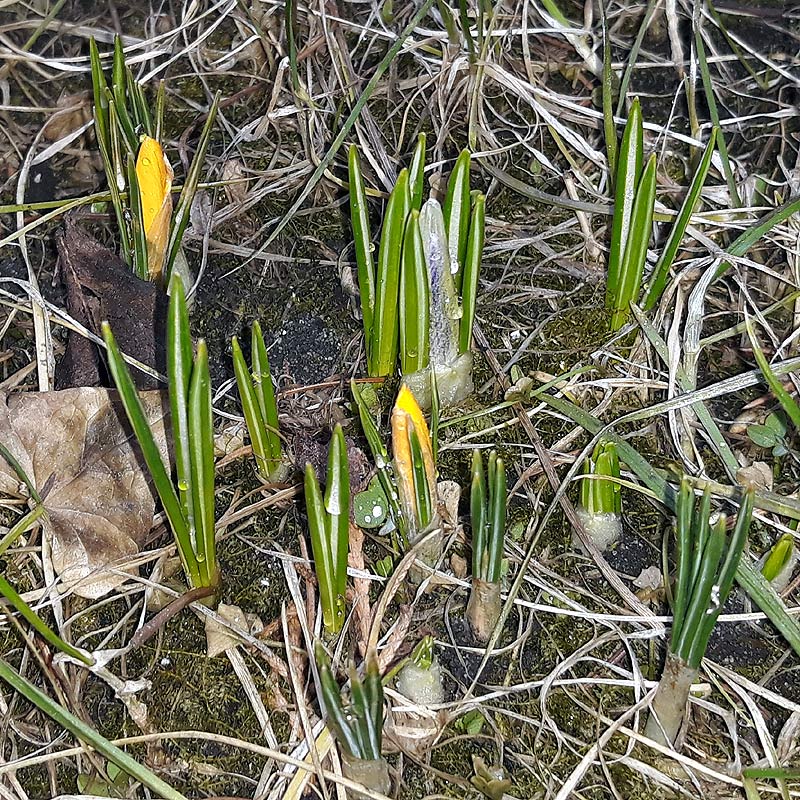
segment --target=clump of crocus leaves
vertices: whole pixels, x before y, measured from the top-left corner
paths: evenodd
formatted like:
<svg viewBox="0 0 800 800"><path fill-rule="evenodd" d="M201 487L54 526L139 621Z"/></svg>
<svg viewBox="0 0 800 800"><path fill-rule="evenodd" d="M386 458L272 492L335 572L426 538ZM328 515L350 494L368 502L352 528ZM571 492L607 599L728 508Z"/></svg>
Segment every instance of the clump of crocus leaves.
<svg viewBox="0 0 800 800"><path fill-rule="evenodd" d="M188 273L181 251L182 237L188 225L191 204L197 189L219 101L219 93L212 103L175 209L172 202L173 170L163 151L164 83L160 82L153 114L144 88L134 77L126 62L121 39L115 36L110 86L103 71L101 55L94 39L89 40L93 92L95 132L106 175L111 202L119 230L121 255L139 277L168 286L173 268Z"/></svg>
<svg viewBox="0 0 800 800"><path fill-rule="evenodd" d="M325 493L323 498L314 468L309 462L305 469L305 496L313 556L325 631L332 636L339 632L344 622L349 533L350 503L350 488L347 449L341 425L336 425L329 446Z"/></svg>
<svg viewBox="0 0 800 800"><path fill-rule="evenodd" d="M390 793L391 785L387 763L381 754L383 732L384 706L383 687L377 661L374 657L368 657L363 678L353 668L350 672L350 703L344 698L332 672L329 658L321 644L317 643L315 656L320 682L322 710L328 725L340 748L343 758L343 770L346 776L368 788L386 794Z"/></svg>
<svg viewBox="0 0 800 800"><path fill-rule="evenodd" d="M232 338L232 356L235 376L258 473L264 481L278 480L284 475L279 430L278 411L267 352L260 325L256 320L251 326L251 354L252 370L248 366L237 337Z"/></svg>
<svg viewBox="0 0 800 800"><path fill-rule="evenodd" d="M173 483L169 465L162 458L131 376L108 323L102 323L103 335L107 346L110 371L174 536L190 588L218 591L219 579L215 542L214 441L211 390L207 350L204 340L199 340L193 353L185 295L181 278L176 274L171 282L167 330L167 369L176 479Z"/></svg>
<svg viewBox="0 0 800 800"><path fill-rule="evenodd" d="M489 455L485 472L480 451L474 449L472 461L472 476L470 502L472 533L472 586L467 608L467 620L476 639L481 642L488 641L501 615L501 573L505 532L507 496L505 467L502 459L493 450Z"/></svg>
<svg viewBox="0 0 800 800"><path fill-rule="evenodd" d="M353 145L349 155L350 203L365 338L368 371L371 376L392 375L399 359L402 376L424 408L430 404L431 374L433 370L443 406L455 403L472 392L470 344L484 239L485 199L481 193L471 194L469 181L470 153L463 150L450 177L443 207L433 198L423 203L424 185L425 137L421 134L409 169L401 170L387 204L375 263L365 188L357 150Z"/></svg>
<svg viewBox="0 0 800 800"><path fill-rule="evenodd" d="M753 493L750 489L743 496L734 528L730 538L726 534L727 521L724 513L711 520L710 494L707 489L698 504L688 480L684 478L678 494L676 510L677 566L674 589L672 634L663 672L655 694L645 732L648 737L663 744L674 744L683 722L691 685L695 680L712 631L723 606L730 593L749 530L752 511Z"/></svg>
<svg viewBox="0 0 800 800"><path fill-rule="evenodd" d="M621 502L620 469L616 446L613 442L601 441L596 445L591 456L586 462L584 469L584 476L581 481L580 500L578 508L578 515L587 533L599 550L603 551L616 542L620 535L622 527L621 516L622 507Z"/></svg>

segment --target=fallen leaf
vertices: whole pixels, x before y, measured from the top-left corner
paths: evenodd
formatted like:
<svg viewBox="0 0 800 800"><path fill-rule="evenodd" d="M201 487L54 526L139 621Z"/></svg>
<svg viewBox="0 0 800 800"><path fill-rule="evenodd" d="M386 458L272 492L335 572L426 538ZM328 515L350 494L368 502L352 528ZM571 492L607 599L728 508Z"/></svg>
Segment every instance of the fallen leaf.
<svg viewBox="0 0 800 800"><path fill-rule="evenodd" d="M231 628L237 628L254 635L264 628L258 615L244 612L239 606L220 603L217 609L217 614L220 619L208 615L205 619L205 630L207 642L207 656L212 658L241 644L242 640Z"/></svg>
<svg viewBox="0 0 800 800"><path fill-rule="evenodd" d="M166 367L165 334L167 303L166 294L153 283L139 279L122 260L80 228L73 217L68 214L63 230L56 234L60 273L66 292L66 308L72 317L99 336L103 319L108 321L122 352L163 373ZM112 385L102 360L104 356L91 341L76 331L68 331L66 352L56 369L56 389L65 389L80 386ZM131 373L138 389L156 389L159 385L157 380L135 368Z"/></svg>
<svg viewBox="0 0 800 800"><path fill-rule="evenodd" d="M737 481L746 488L752 488L756 490L760 490L771 491L773 487L773 474L772 469L769 464L761 461L754 461L750 466L744 467L737 470L736 475Z"/></svg>
<svg viewBox="0 0 800 800"><path fill-rule="evenodd" d="M61 579L83 597L95 600L122 583L133 569L125 565L139 550L153 523L155 495L143 466L143 459L115 390L87 387L50 392L7 395L0 394L0 441L4 443L39 490L50 484L43 501L47 512L42 525L50 541L54 568ZM157 390L139 394L163 458L168 457L164 421L168 414L167 395ZM10 466L0 459L0 493L20 495L20 481Z"/></svg>

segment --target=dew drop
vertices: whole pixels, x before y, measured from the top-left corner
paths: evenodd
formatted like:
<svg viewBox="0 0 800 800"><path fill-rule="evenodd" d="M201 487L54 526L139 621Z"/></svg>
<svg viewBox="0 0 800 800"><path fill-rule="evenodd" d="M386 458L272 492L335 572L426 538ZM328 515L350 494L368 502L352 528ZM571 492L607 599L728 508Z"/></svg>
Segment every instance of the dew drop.
<svg viewBox="0 0 800 800"><path fill-rule="evenodd" d="M143 159L142 157L142 164L144 167L148 167L151 165L151 161L148 157L144 157Z"/></svg>
<svg viewBox="0 0 800 800"><path fill-rule="evenodd" d="M184 492L188 491L188 484L186 480L181 480L178 482L178 486L179 490Z"/></svg>

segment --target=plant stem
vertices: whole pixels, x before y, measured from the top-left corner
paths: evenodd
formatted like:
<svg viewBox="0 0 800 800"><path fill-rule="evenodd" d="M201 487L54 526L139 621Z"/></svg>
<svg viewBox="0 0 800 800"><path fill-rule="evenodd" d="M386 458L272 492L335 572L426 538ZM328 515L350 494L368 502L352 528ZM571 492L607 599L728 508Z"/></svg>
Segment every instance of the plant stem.
<svg viewBox="0 0 800 800"><path fill-rule="evenodd" d="M466 611L467 620L477 641L484 643L488 641L497 624L502 611L501 588L500 583L487 582L473 575L471 591Z"/></svg>
<svg viewBox="0 0 800 800"><path fill-rule="evenodd" d="M685 715L691 685L697 678L698 670L691 667L684 661L672 653L668 653L664 669L651 705L651 712L645 728L645 736L665 746L674 745Z"/></svg>

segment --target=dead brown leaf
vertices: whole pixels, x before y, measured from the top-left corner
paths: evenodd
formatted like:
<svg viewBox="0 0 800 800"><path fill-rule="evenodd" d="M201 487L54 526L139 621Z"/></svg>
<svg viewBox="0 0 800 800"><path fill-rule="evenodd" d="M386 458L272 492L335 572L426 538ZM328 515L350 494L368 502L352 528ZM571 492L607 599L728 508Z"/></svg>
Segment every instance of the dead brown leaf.
<svg viewBox="0 0 800 800"><path fill-rule="evenodd" d="M0 439L9 449L38 489L51 482L43 501L47 511L43 525L50 542L54 567L61 579L83 597L91 599L103 596L125 580L125 562L137 553L151 527L156 501L141 456L116 391L88 387L49 392L0 396ZM140 394L163 459L168 455L164 423L168 411L166 394L156 390ZM0 459L0 491L14 495L20 494L19 480L9 465Z"/></svg>

